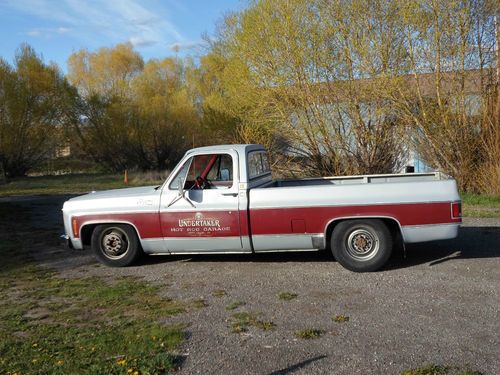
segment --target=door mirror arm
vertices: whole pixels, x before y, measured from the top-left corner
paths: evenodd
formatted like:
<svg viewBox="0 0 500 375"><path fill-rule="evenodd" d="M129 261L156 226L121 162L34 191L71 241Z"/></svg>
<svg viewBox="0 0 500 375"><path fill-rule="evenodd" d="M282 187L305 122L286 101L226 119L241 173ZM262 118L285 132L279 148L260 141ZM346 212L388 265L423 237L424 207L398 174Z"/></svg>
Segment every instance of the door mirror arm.
<svg viewBox="0 0 500 375"><path fill-rule="evenodd" d="M185 191L183 188L183 182L180 177L178 180L178 196L171 201L167 206L167 208L171 206L178 201L182 199L185 199L193 208L197 208L195 206L189 198L185 196Z"/></svg>

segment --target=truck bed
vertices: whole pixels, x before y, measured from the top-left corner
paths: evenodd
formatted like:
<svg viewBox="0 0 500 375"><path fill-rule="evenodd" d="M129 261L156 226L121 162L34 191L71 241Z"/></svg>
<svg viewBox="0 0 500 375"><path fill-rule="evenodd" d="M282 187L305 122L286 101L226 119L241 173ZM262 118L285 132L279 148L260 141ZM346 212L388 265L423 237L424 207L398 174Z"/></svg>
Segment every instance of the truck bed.
<svg viewBox="0 0 500 375"><path fill-rule="evenodd" d="M259 187L260 188L283 187L315 186L326 185L345 185L368 184L397 183L436 181L449 179L448 176L440 172L434 172L432 173L421 173L399 174L389 174L371 175L351 176L312 178L289 180L274 180Z"/></svg>
<svg viewBox="0 0 500 375"><path fill-rule="evenodd" d="M308 248L318 248L318 242L324 238L325 228L334 220L360 218L387 218L393 220L401 230L405 242L420 242L455 237L460 219L451 217L451 203L460 200L455 181L444 174L436 173L356 176L295 180L283 180L271 181L255 188L250 189L249 198L250 223L255 252L275 249Z"/></svg>

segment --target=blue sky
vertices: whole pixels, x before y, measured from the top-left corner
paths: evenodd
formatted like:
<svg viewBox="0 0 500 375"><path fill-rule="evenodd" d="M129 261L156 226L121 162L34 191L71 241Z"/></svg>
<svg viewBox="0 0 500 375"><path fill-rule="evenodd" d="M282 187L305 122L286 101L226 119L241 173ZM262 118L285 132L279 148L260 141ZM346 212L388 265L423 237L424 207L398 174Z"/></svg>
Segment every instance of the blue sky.
<svg viewBox="0 0 500 375"><path fill-rule="evenodd" d="M16 50L21 43L26 42L33 46L37 52L42 54L45 62L54 61L66 72L66 59L73 52L83 48L93 50L105 46L109 47L121 42L131 42L146 60L150 58L159 58L177 54L181 56L191 55L195 57L203 52L201 45L203 32L213 35L217 21L227 12L240 10L248 3L243 0L84 0L0 0L0 56L11 63Z"/></svg>

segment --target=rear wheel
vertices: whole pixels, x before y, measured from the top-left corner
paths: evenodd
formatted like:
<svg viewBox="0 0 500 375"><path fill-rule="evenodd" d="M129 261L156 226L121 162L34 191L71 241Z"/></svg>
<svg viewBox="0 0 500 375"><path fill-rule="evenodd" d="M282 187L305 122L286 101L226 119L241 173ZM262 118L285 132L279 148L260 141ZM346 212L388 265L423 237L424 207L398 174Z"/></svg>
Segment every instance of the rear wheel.
<svg viewBox="0 0 500 375"><path fill-rule="evenodd" d="M139 243L135 230L131 226L120 224L107 224L105 225L99 225L93 230L91 245L96 257L100 262L109 266L118 267L128 266L138 259L142 252Z"/></svg>
<svg viewBox="0 0 500 375"><path fill-rule="evenodd" d="M391 255L392 247L392 238L389 230L382 220L375 219L366 219L362 220L350 220L344 221L336 225L332 234L331 241L331 247L333 255L341 265L350 270L356 272L369 272L378 270L385 264Z"/></svg>

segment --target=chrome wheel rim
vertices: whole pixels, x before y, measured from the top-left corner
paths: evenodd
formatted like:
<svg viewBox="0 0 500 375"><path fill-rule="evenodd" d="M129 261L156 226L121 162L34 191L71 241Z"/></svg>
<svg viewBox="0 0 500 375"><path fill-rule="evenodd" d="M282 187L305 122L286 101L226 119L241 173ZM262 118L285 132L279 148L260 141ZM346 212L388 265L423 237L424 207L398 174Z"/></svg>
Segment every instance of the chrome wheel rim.
<svg viewBox="0 0 500 375"><path fill-rule="evenodd" d="M373 258L377 253L379 249L379 239L376 234L365 229L357 229L350 233L347 240L347 250L350 256L358 260L366 261Z"/></svg>
<svg viewBox="0 0 500 375"><path fill-rule="evenodd" d="M125 256L129 248L129 243L128 238L125 232L119 228L113 227L114 228L109 228L102 233L100 242L102 251L105 256L110 259L116 260L121 258Z"/></svg>

